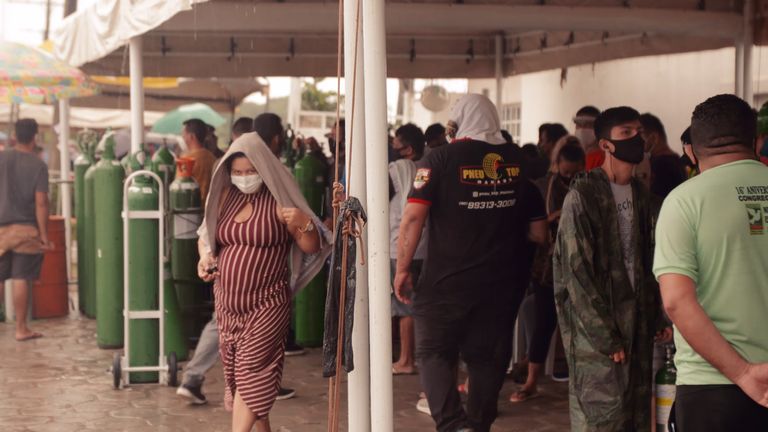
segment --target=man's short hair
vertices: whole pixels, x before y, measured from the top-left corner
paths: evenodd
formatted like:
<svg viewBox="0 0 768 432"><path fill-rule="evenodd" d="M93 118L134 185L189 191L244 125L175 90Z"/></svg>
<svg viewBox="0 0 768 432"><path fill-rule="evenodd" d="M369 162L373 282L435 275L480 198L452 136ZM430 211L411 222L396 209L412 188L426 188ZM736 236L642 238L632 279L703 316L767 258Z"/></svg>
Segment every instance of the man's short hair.
<svg viewBox="0 0 768 432"><path fill-rule="evenodd" d="M552 124L548 123L544 123L540 125L538 129L539 133L539 136L541 136L542 132L543 132Z"/></svg>
<svg viewBox="0 0 768 432"><path fill-rule="evenodd" d="M18 142L25 145L31 143L37 134L38 132L38 124L35 119L27 118L19 119L15 124L15 130L16 138Z"/></svg>
<svg viewBox="0 0 768 432"><path fill-rule="evenodd" d="M195 118L194 119L190 119L183 122L184 127L187 132L193 134L201 145L204 145L207 137L209 133L209 127L206 123L199 119Z"/></svg>
<svg viewBox="0 0 768 432"><path fill-rule="evenodd" d="M630 107L624 106L608 109L600 114L595 121L594 128L595 134L598 139L604 139L609 140L612 129L617 126L639 120L640 116L638 111Z"/></svg>
<svg viewBox="0 0 768 432"><path fill-rule="evenodd" d="M239 117L234 123L232 127L232 131L231 131L233 135L240 135L254 131L253 130L253 119L246 117Z"/></svg>
<svg viewBox="0 0 768 432"><path fill-rule="evenodd" d="M663 140L665 142L667 141L667 137L665 129L662 123L659 118L654 115L650 113L643 113L639 119L646 133L651 132L658 134Z"/></svg>
<svg viewBox="0 0 768 432"><path fill-rule="evenodd" d="M550 124L547 124L546 131L547 137L547 141L552 143L556 143L560 139L568 134L567 130L562 124L558 123L554 123Z"/></svg>
<svg viewBox="0 0 768 432"><path fill-rule="evenodd" d="M428 127L424 133L426 142L435 140L445 136L446 129L442 124L438 123L434 123Z"/></svg>
<svg viewBox="0 0 768 432"><path fill-rule="evenodd" d="M424 152L425 142L425 136L419 127L412 123L408 123L400 127L396 130L395 135L397 137L407 145L412 148L418 157L422 156Z"/></svg>
<svg viewBox="0 0 768 432"><path fill-rule="evenodd" d="M586 157L584 151L580 145L567 144L561 148L558 157L559 160L563 160L574 163L585 162Z"/></svg>
<svg viewBox="0 0 768 432"><path fill-rule="evenodd" d="M599 109L593 106L588 105L581 108L577 111L575 117L588 117L597 118L601 113Z"/></svg>
<svg viewBox="0 0 768 432"><path fill-rule="evenodd" d="M753 147L756 134L756 115L747 102L731 94L722 94L709 98L694 109L691 120L691 136L694 152L708 156L742 151Z"/></svg>
<svg viewBox="0 0 768 432"><path fill-rule="evenodd" d="M274 138L281 135L284 131L281 118L277 115L273 113L263 113L256 117L253 122L253 130L258 133L264 142L269 145Z"/></svg>

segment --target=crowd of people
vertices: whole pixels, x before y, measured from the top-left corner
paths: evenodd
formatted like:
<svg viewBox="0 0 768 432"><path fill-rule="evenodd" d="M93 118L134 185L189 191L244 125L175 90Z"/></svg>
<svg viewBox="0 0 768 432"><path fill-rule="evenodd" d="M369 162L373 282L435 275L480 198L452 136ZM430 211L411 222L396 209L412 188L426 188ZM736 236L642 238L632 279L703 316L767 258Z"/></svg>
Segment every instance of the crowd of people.
<svg viewBox="0 0 768 432"><path fill-rule="evenodd" d="M761 124L759 140L756 115L746 102L732 95L718 95L696 106L689 128L682 135L684 158L671 151L663 124L656 116L624 106L600 110L588 105L575 113L573 135L561 124L542 124L538 143L517 147L501 129L495 106L482 95L467 95L457 102L446 128L451 142L427 153L414 167L413 182L400 218L390 217L396 242L393 314L409 304L415 327L415 364L420 373L425 399L416 406L433 417L438 432L488 432L496 417L498 397L511 356L512 332L524 295L531 294L522 313L528 348L523 385L508 398L519 404L538 395L537 383L557 326L568 368L570 417L572 431L649 431L655 428L653 405L654 352L673 339L677 348L678 390L672 422L680 431L761 431L768 427L768 339L760 328L768 311L768 279L763 271L768 260L765 226L768 222L768 169L759 161L768 127ZM392 212L400 211L402 190L394 180ZM392 372L410 372L409 355L401 355ZM460 361L466 364L468 380L460 385L457 377ZM400 157L419 153L420 143L410 152L395 144ZM394 179L401 170L399 160L389 168ZM410 342L401 344L401 350L410 349ZM400 326L401 336L411 324Z"/></svg>
<svg viewBox="0 0 768 432"><path fill-rule="evenodd" d="M525 359L510 369L522 385L503 399L519 405L539 395L538 384L554 340L567 366L554 375L567 381L572 431L650 431L654 426L652 409L654 357L662 344L675 343L678 391L672 420L679 431L764 431L768 425L768 332L763 331L768 302L768 170L759 159L767 156L768 122L761 124L747 102L731 95L716 95L695 107L689 128L681 134L684 156L674 153L660 118L623 105L603 110L587 105L574 114L572 132L558 122L540 126L538 144L518 145L500 125L497 109L486 96L468 94L457 102L446 125L432 124L425 131L411 123L398 127L389 141L390 248L393 322L397 322L399 349L392 365L392 375L419 374L423 392L417 409L431 415L439 432L489 432L496 418L500 393L512 359L513 332L518 316L525 342ZM215 314L206 326L177 393L197 404L207 403L202 387L205 374L219 358L224 365L225 407L232 411L233 431L270 431L269 413L276 400L293 396L294 390L280 387L285 355L301 352L290 332L291 298L327 264L331 246L332 207L345 198L334 181L345 183L345 141L343 120L328 133L330 159L315 138L297 139L294 144L324 163L329 199L321 214L313 213L281 158L288 147L281 119L273 113L234 122L231 146L217 155L211 128L197 118L184 123L185 157L195 160L193 174L202 191L205 218L199 230L199 278L214 284ZM20 341L41 336L27 328L24 314L29 280L38 277L42 251L50 247L46 233L48 171L32 153L37 126L22 120L16 126L18 145L0 155L0 279L14 279L14 299L18 298L16 339Z"/></svg>

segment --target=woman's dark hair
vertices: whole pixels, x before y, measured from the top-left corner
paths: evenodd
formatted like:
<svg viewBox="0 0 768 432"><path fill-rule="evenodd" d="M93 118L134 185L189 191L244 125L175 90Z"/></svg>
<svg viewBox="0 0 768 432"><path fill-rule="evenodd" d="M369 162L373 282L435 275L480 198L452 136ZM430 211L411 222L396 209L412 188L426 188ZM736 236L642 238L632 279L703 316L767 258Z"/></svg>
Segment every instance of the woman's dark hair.
<svg viewBox="0 0 768 432"><path fill-rule="evenodd" d="M547 124L546 130L545 128L546 132L547 141L553 144L557 142L561 137L568 135L568 131L562 124L558 123Z"/></svg>
<svg viewBox="0 0 768 432"><path fill-rule="evenodd" d="M569 143L563 146L560 150L558 155L558 159L576 163L585 161L585 153L580 145L574 145Z"/></svg>
<svg viewBox="0 0 768 432"><path fill-rule="evenodd" d="M193 134L196 138L198 140L199 144L204 146L209 132L209 127L206 123L199 119L195 118L193 119L186 120L183 124L187 132Z"/></svg>
<svg viewBox="0 0 768 432"><path fill-rule="evenodd" d="M225 164L226 171L227 173L231 173L232 165L234 161L235 160L239 158L247 158L247 156L242 152L236 152L231 155L226 159Z"/></svg>

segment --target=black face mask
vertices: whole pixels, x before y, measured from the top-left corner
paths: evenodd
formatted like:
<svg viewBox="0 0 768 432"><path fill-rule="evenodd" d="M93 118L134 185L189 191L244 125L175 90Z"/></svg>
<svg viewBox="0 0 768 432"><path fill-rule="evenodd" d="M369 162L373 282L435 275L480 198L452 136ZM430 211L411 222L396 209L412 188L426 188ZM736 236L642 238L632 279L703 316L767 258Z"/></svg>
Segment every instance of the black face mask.
<svg viewBox="0 0 768 432"><path fill-rule="evenodd" d="M643 161L644 155L644 141L641 135L639 133L633 137L622 140L608 140L615 145L615 150L613 154L614 157L622 161L632 164L638 164Z"/></svg>

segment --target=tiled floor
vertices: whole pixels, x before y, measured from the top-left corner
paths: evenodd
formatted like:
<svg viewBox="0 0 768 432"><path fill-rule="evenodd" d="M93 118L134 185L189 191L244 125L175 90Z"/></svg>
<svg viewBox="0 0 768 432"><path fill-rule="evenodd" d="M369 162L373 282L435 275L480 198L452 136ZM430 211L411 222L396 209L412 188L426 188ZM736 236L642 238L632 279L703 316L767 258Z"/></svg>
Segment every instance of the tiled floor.
<svg viewBox="0 0 768 432"><path fill-rule="evenodd" d="M67 318L33 322L33 328L44 333L45 338L23 343L14 342L13 324L0 323L0 432L6 432L167 431L230 431L230 417L223 409L221 368L217 365L208 373L204 390L212 403L201 407L191 406L175 395L175 389L154 384L138 385L128 389L112 390L112 376L108 371L114 351L97 349L95 339L95 322L87 319ZM274 432L320 432L326 430L327 396L327 381L320 376L320 350L309 350L308 355L288 358L283 385L297 389L298 396L294 399L277 402L270 416ZM541 397L513 407L506 399L515 386L510 380L506 383L499 401L500 414L493 431L564 431L568 429L567 401L567 385L544 380ZM394 380L395 430L405 432L430 431L434 429L431 418L416 411L414 407L419 389L418 376L396 376Z"/></svg>

